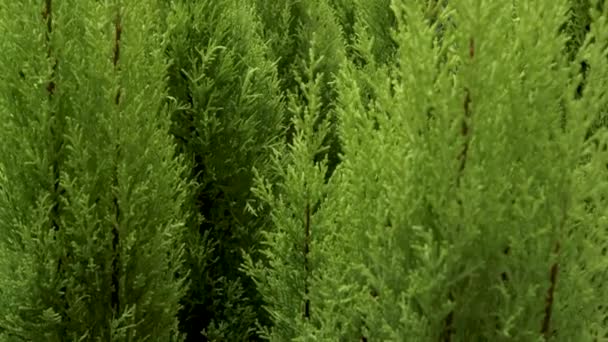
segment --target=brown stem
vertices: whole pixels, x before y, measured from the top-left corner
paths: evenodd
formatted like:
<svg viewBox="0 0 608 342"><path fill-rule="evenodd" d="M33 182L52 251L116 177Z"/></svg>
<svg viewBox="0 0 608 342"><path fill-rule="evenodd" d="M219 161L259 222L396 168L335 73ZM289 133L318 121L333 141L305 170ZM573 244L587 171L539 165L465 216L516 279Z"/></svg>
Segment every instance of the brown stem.
<svg viewBox="0 0 608 342"><path fill-rule="evenodd" d="M60 204L59 195L61 191L60 186L60 175L59 156L63 145L61 129L61 123L57 114L53 111L49 115L57 120L51 120L51 138L54 140L52 146L54 147L52 152L54 155L52 159L53 187L53 197L51 211L51 224L54 231L59 231L59 208ZM46 86L48 102L51 103L53 100L55 89L55 76L58 62L53 57L53 52L51 44L52 26L52 0L45 0L45 7L43 13L43 17L46 22L47 30L45 34L47 49L47 57L50 61L54 59L51 71L50 79Z"/></svg>
<svg viewBox="0 0 608 342"><path fill-rule="evenodd" d="M114 193L113 203L115 214L115 223L112 230L113 239L112 240L113 255L112 268L112 280L111 307L117 315L121 310L119 293L120 291L120 267L119 263L120 257L120 225L121 213L119 203L118 195ZM113 62L115 70L118 70L118 63L120 55L120 42L122 30L120 13L118 13L116 17L115 28L115 36ZM114 188L118 190L118 168L116 164L114 173L113 182ZM120 103L120 97L121 91L119 88L115 97L114 104L118 107ZM116 144L116 163L118 163L120 159L120 145Z"/></svg>
<svg viewBox="0 0 608 342"><path fill-rule="evenodd" d="M120 300L119 294L120 286L119 282L120 278L120 267L119 263L120 257L120 222L121 216L118 195L114 192L113 201L115 222L112 228L112 247L114 256L112 262L112 273L111 277L112 281L111 304L112 309L113 309L117 315L120 311ZM115 165L113 181L112 179L114 189L118 190L117 169L117 165ZM120 158L120 149L118 144L116 147L117 159Z"/></svg>
<svg viewBox="0 0 608 342"><path fill-rule="evenodd" d="M53 20L52 11L52 0L45 0L45 6L44 10L42 14L44 19L46 22L47 30L45 35L47 46L47 57L52 60L52 49L50 40L52 33L52 24ZM55 59L52 70L50 82L47 85L47 89L49 100L50 101L54 93L55 87L54 78L56 70L57 64L57 60Z"/></svg>
<svg viewBox="0 0 608 342"><path fill-rule="evenodd" d="M541 329L541 333L547 342L551 336L550 323L552 314L552 310L554 299L554 293L556 285L559 266L557 259L552 265L550 271L550 285L546 295L545 306L545 313L542 324ZM558 255L560 248L560 244L558 240L555 245L554 253Z"/></svg>
<svg viewBox="0 0 608 342"><path fill-rule="evenodd" d="M440 341L446 342L450 342L455 329L454 329L453 325L454 321L454 312L452 309L448 314L444 320L444 326L442 332L440 336ZM448 297L452 302L454 299L452 292L450 292L448 296Z"/></svg>
<svg viewBox="0 0 608 342"><path fill-rule="evenodd" d="M465 88L464 110L465 116L462 121L461 134L465 140L464 143L463 148L459 156L460 162L461 162L459 170L459 174L457 179L457 183L459 186L461 177L466 165L467 156L469 145L469 138L468 140L469 132L469 128L467 120L470 116L470 106L471 100L469 88Z"/></svg>
<svg viewBox="0 0 608 342"><path fill-rule="evenodd" d="M461 128L461 134L464 139L464 144L461 153L459 154L460 166L456 181L457 188L460 186L460 181L466 166L466 162L468 154L470 135L470 129L468 121L472 115L471 108L471 102L472 102L470 90L465 87L465 94L463 104L464 115ZM454 310L451 310L444 320L444 327L440 335L440 341L446 342L450 342L454 331L453 323L454 321ZM469 41L469 55L470 59L474 59L475 51L474 39L471 37ZM450 301L454 301L453 295L450 291L449 296ZM462 202L459 198L458 203L462 213Z"/></svg>
<svg viewBox="0 0 608 342"><path fill-rule="evenodd" d="M50 152L52 179L50 218L51 229L56 232L60 232L61 197L65 192L60 182L60 177L61 159L64 143L63 135L64 123L64 117L52 108L49 115L52 119L50 125L51 152ZM58 64L58 59L54 56L51 38L53 31L53 5L52 0L45 0L42 16L46 24L45 40L47 51L46 53L48 61L52 63L50 78L46 86L48 104L52 104L54 100L56 92L56 84L55 82ZM67 285L62 285L59 291L60 302L64 305L59 312L63 322L67 324L70 320L67 313L70 307L67 301ZM67 248L65 255L60 255L57 265L57 275L59 279L65 279L65 270L64 265L71 256L69 248ZM65 335L65 324L61 329Z"/></svg>
<svg viewBox="0 0 608 342"><path fill-rule="evenodd" d="M305 273L304 286L305 300L304 319L310 319L310 299L308 298L309 292L308 282L310 274L309 263L310 239L310 204L308 202L305 209L305 230L304 253L304 261Z"/></svg>
<svg viewBox="0 0 608 342"><path fill-rule="evenodd" d="M505 282L507 282L509 280L508 276L506 272L502 272L501 275L501 279ZM510 246L508 246L504 249L503 253L507 256L509 255L510 251Z"/></svg>
<svg viewBox="0 0 608 342"><path fill-rule="evenodd" d="M120 55L120 43L122 30L120 13L118 14L116 18L115 27L115 40L114 45L113 64L115 69L118 69L118 63ZM119 89L116 95L115 102L116 106L117 105L119 104L120 94L121 94L120 89Z"/></svg>
<svg viewBox="0 0 608 342"><path fill-rule="evenodd" d="M457 184L460 185L460 179L465 168L466 164L467 156L469 145L469 140L470 132L468 120L469 120L472 114L471 111L471 94L469 89L465 87L465 95L463 103L464 117L462 121L461 134L464 139L464 143L463 148L459 156L461 162L459 170L459 174L457 180ZM473 60L475 53L475 47L474 40L472 37L469 42L469 57Z"/></svg>

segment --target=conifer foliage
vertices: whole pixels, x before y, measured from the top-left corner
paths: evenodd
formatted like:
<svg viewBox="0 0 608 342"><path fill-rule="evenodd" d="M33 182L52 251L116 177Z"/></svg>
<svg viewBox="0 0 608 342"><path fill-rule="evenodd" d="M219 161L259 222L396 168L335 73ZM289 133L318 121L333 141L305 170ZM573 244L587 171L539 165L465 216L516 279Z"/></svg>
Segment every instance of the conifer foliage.
<svg viewBox="0 0 608 342"><path fill-rule="evenodd" d="M243 341L255 338L255 321L264 322L264 314L255 288L247 276L238 270L242 261L241 250L254 251L259 241L258 234L267 219L265 215L254 216L245 210L247 206L258 207L250 189L253 184L253 167L266 176L272 146L277 144L281 133L284 110L275 67L267 57L268 51L260 36L261 26L251 7L239 1L173 1L167 23L171 31L167 52L173 61L169 73L169 92L181 105L173 114L171 131L176 140L179 153L189 161L190 172L189 177L197 183L191 207L195 215L190 221L187 245L187 266L190 271L191 286L183 302L184 308L180 314L180 324L189 341Z"/></svg>
<svg viewBox="0 0 608 342"><path fill-rule="evenodd" d="M295 131L293 142L282 149L275 149L274 167L281 180L275 185L262 177L257 178L256 194L266 202L271 208L272 225L264 232L265 258L256 264L248 257L244 268L253 278L268 305L267 309L273 320L273 327L264 331L263 336L273 341L291 340L299 336L316 309L310 298L313 275L317 273L318 264L323 262L323 254L316 250L317 244L326 232L316 221L322 214L319 209L325 199L328 186L324 180L327 169L327 159L315 163L315 156L327 149L323 142L330 129L329 119L319 120L320 116L321 98L320 94L322 74L315 75L314 71L322 57L315 56L315 50L311 49L309 62L307 67L306 82L300 79L301 91L299 95L291 94L288 107L292 112Z"/></svg>
<svg viewBox="0 0 608 342"><path fill-rule="evenodd" d="M159 30L157 1L131 2L110 1L96 2L46 0L6 2L0 8L0 31L3 54L0 58L0 124L2 172L0 199L1 258L0 263L0 335L8 341L65 341L110 340L115 341L178 340L177 315L184 288L182 233L184 224L182 206L186 198L187 185L182 177L185 168L174 157L172 138L168 135L169 119L164 103L166 62L164 55L165 33Z"/></svg>
<svg viewBox="0 0 608 342"><path fill-rule="evenodd" d="M271 223L265 228L263 243L267 248L261 252L265 256L255 263L250 254L243 268L255 281L266 303L265 307L270 314L273 325L262 330L262 336L273 341L283 341L297 338L306 331L316 309L313 298L315 290L312 281L324 259L323 254L316 248L324 233L324 229L316 221L325 214L320 210L329 188L327 180L337 166L338 149L334 105L336 94L334 82L340 65L346 60L342 33L333 9L326 0L310 0L291 4L293 10L301 15L297 20L294 39L299 42L290 65L290 75L284 75L283 86L288 98L288 134L284 144L274 149L273 168L275 177L274 181L262 175L257 176L255 192L270 209ZM288 86L293 82L295 86Z"/></svg>
<svg viewBox="0 0 608 342"><path fill-rule="evenodd" d="M264 37L268 40L271 58L277 62L283 93L298 93L301 86L301 81L308 82L306 79L298 80L308 75L308 67L310 50L314 49L316 55L321 58L315 65L314 75L322 74L319 79L320 113L319 120L329 119L331 123L331 128L325 139L324 144L328 145L329 149L315 156L315 161L320 162L326 155L328 159L328 169L326 177L331 175L339 163L340 146L336 133L335 118L332 109L337 96L335 89L334 78L345 59L343 26L340 26L337 11L332 6L333 2L324 0L280 0L271 2L262 0L255 0L257 10L264 26ZM295 133L292 117L293 113L290 110L284 118L284 122L287 126L287 143L291 142ZM303 96L302 101L308 100Z"/></svg>
<svg viewBox="0 0 608 342"><path fill-rule="evenodd" d="M286 265L286 241L301 241L304 224L291 221L299 216L289 211L295 200L281 201L285 193L302 193L293 182L282 182L273 203L276 224L266 251L273 263L257 271L258 287L274 289L267 296L269 310L274 314L275 328L270 340L417 341L477 341L600 340L607 336L606 290L601 284L606 281L606 179L605 130L600 128L587 138L589 125L606 111L606 7L599 13L592 6L590 31L572 63L566 54L568 36L560 29L567 20L567 1L473 1L443 2L430 17L426 1L393 1L391 6L398 23L393 36L398 46L395 63L380 65L363 31L355 47L366 63L344 64L339 82L339 134L343 148L342 162L329 182L325 198L309 230L318 262L312 277L306 277L309 292L298 290L305 269L302 256L294 247L292 273ZM574 92L581 79L578 64L584 58L590 66L584 92L579 99ZM284 168L305 179L314 174L294 162ZM294 307L310 299L311 310L305 320L299 317Z"/></svg>
<svg viewBox="0 0 608 342"><path fill-rule="evenodd" d="M603 0L146 0L136 1L26 0L1 2L0 9L0 273L0 341L442 341L601 341L608 338L608 173L608 4Z"/></svg>

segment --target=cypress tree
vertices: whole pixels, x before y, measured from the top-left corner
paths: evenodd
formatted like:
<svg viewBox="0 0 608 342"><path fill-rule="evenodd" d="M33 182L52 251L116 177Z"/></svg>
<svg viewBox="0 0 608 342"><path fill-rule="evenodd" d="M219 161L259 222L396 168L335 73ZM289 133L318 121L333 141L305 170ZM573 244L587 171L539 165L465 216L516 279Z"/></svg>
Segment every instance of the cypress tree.
<svg viewBox="0 0 608 342"><path fill-rule="evenodd" d="M271 60L277 63L277 69L283 91L297 87L297 83L293 78L292 66L295 61L303 49L299 46L298 31L301 26L301 18L305 15L300 4L300 0L279 0L271 2L262 0L254 0L256 13L260 20L263 30L263 38L267 40L269 44L269 55Z"/></svg>
<svg viewBox="0 0 608 342"><path fill-rule="evenodd" d="M330 147L327 151L320 153L316 156L316 162L321 161L326 155L329 161L326 180L330 177L339 162L340 145L336 135L336 118L332 116L332 109L337 96L334 84L335 76L345 59L344 34L335 9L330 5L331 1L319 0L305 0L301 1L283 0L272 2L256 0L257 11L264 25L265 38L269 40L272 57L278 61L278 71L281 78L281 86L284 93L299 92L300 82L297 77L306 77L309 60L309 51L314 40L316 55L325 57L315 65L315 75L323 73L320 92L321 96L320 121L328 117L331 123L331 129L324 143ZM288 114L283 122L288 126L287 135L287 142L291 143L295 133L291 118Z"/></svg>
<svg viewBox="0 0 608 342"><path fill-rule="evenodd" d="M314 319L316 307L311 302L312 287L311 282L324 255L316 250L317 244L327 232L316 221L322 214L319 210L324 202L328 186L324 180L327 169L327 158L317 163L314 156L328 148L323 142L330 129L330 121L320 119L322 73L315 76L314 71L322 57L316 57L312 48L305 81L301 78L301 94L292 93L289 99L289 108L293 115L293 123L295 130L293 142L275 150L274 169L281 179L274 184L260 175L256 179L255 193L271 208L272 224L264 232L264 259L256 262L248 255L243 269L252 276L266 303L265 307L272 319L273 326L262 330L262 336L272 341L294 340Z"/></svg>
<svg viewBox="0 0 608 342"><path fill-rule="evenodd" d="M593 11L600 11L604 6L604 0L595 1L585 0L571 0L569 3L568 20L562 25L562 29L568 37L565 49L565 52L571 61L575 60L580 50L583 46L590 31ZM584 91L587 74L589 67L588 61L585 57L578 61L580 68L575 75L580 75L581 79L576 88L576 96L580 97ZM590 138L598 127L602 126L606 126L606 119L604 115L596 118L594 124L590 126L586 138Z"/></svg>
<svg viewBox="0 0 608 342"><path fill-rule="evenodd" d="M166 38L160 27L158 2L151 0L136 4L117 2L47 1L25 1L6 3L0 10L0 27L3 53L0 59L0 134L3 140L0 151L3 174L0 187L1 266L0 281L0 332L3 338L13 341L151 340L166 341L179 339L176 315L184 291L182 206L187 194L187 184L182 180L183 164L173 157L174 149L169 132L169 118L164 101L166 61L162 53Z"/></svg>
<svg viewBox="0 0 608 342"><path fill-rule="evenodd" d="M376 62L380 64L390 64L395 62L395 54L397 45L392 36L393 32L396 28L396 19L391 7L391 0L377 0L371 1L355 0L355 18L354 31L357 37L352 43L356 43L359 40L366 41Z"/></svg>
<svg viewBox="0 0 608 342"><path fill-rule="evenodd" d="M269 219L263 207L255 217L247 208L259 208L261 204L251 193L254 166L261 174L272 177L268 164L272 147L280 141L284 111L275 64L267 57L269 51L260 35L262 28L250 5L234 0L218 1L206 0L197 2L177 1L171 3L167 26L171 31L167 53L173 61L168 73L171 96L177 100L180 108L173 112L171 131L177 144L177 151L189 161L189 178L197 184L191 199L191 218L188 223L187 252L187 266L190 271L191 285L180 313L180 329L186 334L189 341L241 341L257 339L255 324L268 325L267 319L255 287L249 278L239 270L242 260L241 249L259 258L256 250L260 240L259 232Z"/></svg>
<svg viewBox="0 0 608 342"><path fill-rule="evenodd" d="M339 128L344 154L324 203L329 214L316 222L328 232L315 249L327 252L310 287L315 289L317 325L301 333L300 338L376 341L475 341L602 340L608 331L605 290L608 236L605 231L606 159L606 129L600 128L588 139L584 138L593 119L606 110L605 90L608 68L605 58L607 9L591 12L590 32L573 63L563 51L568 37L559 29L567 19L567 1L536 1L514 6L506 2L482 1L449 2L445 11L457 25L442 32L447 53L435 42L439 20L430 26L422 2L393 1L397 21L398 66L368 70L347 64L339 79ZM581 98L575 97L578 63L585 57L591 65ZM362 99L360 79L368 79L377 96L367 107ZM428 107L434 106L433 120L427 120Z"/></svg>

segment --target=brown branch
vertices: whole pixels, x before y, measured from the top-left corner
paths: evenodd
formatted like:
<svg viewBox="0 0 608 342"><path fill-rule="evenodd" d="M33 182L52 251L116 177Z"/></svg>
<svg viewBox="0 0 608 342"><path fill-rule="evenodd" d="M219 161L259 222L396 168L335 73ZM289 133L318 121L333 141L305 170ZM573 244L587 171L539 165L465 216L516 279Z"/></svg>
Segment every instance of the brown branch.
<svg viewBox="0 0 608 342"><path fill-rule="evenodd" d="M63 149L63 117L52 109L49 115L52 119L50 124L51 154L52 182L50 219L51 229L57 233L60 229L60 225L61 203L60 198L65 191L61 186L60 181L61 154ZM45 0L42 16L46 24L45 40L47 51L47 59L52 65L50 77L46 87L48 104L52 104L56 89L56 85L55 81L58 64L58 60L54 57L51 39L53 32L53 23L52 0ZM60 301L63 305L59 313L63 322L68 323L70 319L66 314L69 309L69 304L66 299L67 287L63 284L59 291ZM64 272L64 266L65 260L70 258L71 254L68 247L66 254L59 257L56 271L59 279L65 279ZM65 332L65 323L61 329Z"/></svg>
<svg viewBox="0 0 608 342"><path fill-rule="evenodd" d="M467 156L469 145L468 134L469 136L469 127L466 119L470 117L470 105L471 101L469 89L465 88L464 110L465 116L462 121L461 134L465 139L462 150L459 156L460 161L461 161L459 170L459 174L457 180L457 185L459 185L461 177L466 165Z"/></svg>
<svg viewBox="0 0 608 342"><path fill-rule="evenodd" d="M463 104L464 117L463 117L461 129L461 134L464 139L464 142L462 150L458 157L460 164L459 171L456 180L457 187L460 187L460 181L466 166L466 162L468 154L470 135L470 129L468 121L472 114L471 109L471 102L472 102L470 90L465 87L465 94ZM454 333L454 329L453 325L454 321L454 310L451 310L444 320L444 326L440 336L440 341L446 342L450 342ZM474 59L475 51L474 39L471 37L469 41L469 55L470 59ZM450 302L455 300L451 291L448 295ZM462 202L459 198L458 203L462 212Z"/></svg>
<svg viewBox="0 0 608 342"><path fill-rule="evenodd" d="M116 70L117 69L120 55L120 43L122 31L121 20L120 14L117 14L115 25L115 40L114 44L113 63L113 64ZM119 89L116 95L115 100L115 104L118 105L119 103L121 93Z"/></svg>
<svg viewBox="0 0 608 342"><path fill-rule="evenodd" d="M455 331L453 324L454 322L454 310L451 310L448 314L444 320L444 326L442 332L440 336L440 341L446 342L450 342ZM448 295L448 297L450 301L454 301L454 297L451 291Z"/></svg>
<svg viewBox="0 0 608 342"><path fill-rule="evenodd" d="M470 59L473 59L475 54L475 48L474 39L471 37L469 41L469 53Z"/></svg>
<svg viewBox="0 0 608 342"><path fill-rule="evenodd" d="M471 94L469 89L465 87L465 95L463 104L464 116L462 123L461 130L461 134L465 140L464 143L463 148L459 156L461 162L459 170L459 174L457 180L457 184L460 185L460 179L464 170L466 165L467 155L469 147L469 138L470 132L468 120L469 120L472 114L471 111ZM469 42L469 55L470 59L473 59L475 54L475 47L473 38L471 38Z"/></svg>
<svg viewBox="0 0 608 342"><path fill-rule="evenodd" d="M46 27L47 29L45 35L47 46L47 56L50 60L52 57L52 48L50 43L52 31L53 16L52 15L52 0L45 0L45 5L44 9L42 13L43 18L46 23ZM54 77L57 65L56 59L53 64L51 79L47 85L47 89L49 100L51 99L55 89Z"/></svg>
<svg viewBox="0 0 608 342"><path fill-rule="evenodd" d="M550 323L552 314L552 310L554 301L554 293L556 285L559 268L558 260L556 260L551 267L550 272L550 285L546 295L545 304L545 313L542 324L541 329L541 333L547 342L551 336L550 327ZM554 254L558 254L560 250L560 244L557 240L554 250Z"/></svg>
<svg viewBox="0 0 608 342"><path fill-rule="evenodd" d="M113 253L114 255L112 263L112 276L111 274L112 282L111 306L115 313L120 313L120 308L119 291L120 269L119 265L120 255L119 244L120 246L120 223L121 215L118 196L114 192L113 201L115 222L112 228L112 233L113 237L112 242ZM114 189L118 189L117 171L117 166L115 166L114 172L115 174L113 178L113 185ZM116 145L117 161L120 157L120 148L118 144Z"/></svg>
<svg viewBox="0 0 608 342"><path fill-rule="evenodd" d="M54 157L52 160L53 184L53 197L51 211L51 224L54 231L59 231L59 205L60 207L59 195L61 191L60 186L59 154L60 154L62 147L62 134L58 132L61 127L61 123L57 120L53 120L50 127L53 141L54 141L53 148ZM53 29L52 24L52 0L45 0L45 6L42 13L46 26L45 38L47 46L47 57L49 60L53 60L53 52L51 44L51 37ZM55 89L55 77L58 61L54 59L49 82L46 87L48 102L52 102ZM50 116L56 118L57 117L57 113L51 111Z"/></svg>
<svg viewBox="0 0 608 342"><path fill-rule="evenodd" d="M551 266L549 274L550 285L547 291L545 299L545 305L544 312L545 312L541 326L541 333L547 342L556 332L555 330L551 331L550 327L553 307L555 290L557 283L557 278L559 270L559 257L561 246L559 238L555 243L553 253L555 256L555 260ZM566 222L568 217L569 197L566 197L563 207L562 215L559 229L558 236L562 236Z"/></svg>
<svg viewBox="0 0 608 342"><path fill-rule="evenodd" d="M119 313L121 308L119 295L120 291L120 267L119 263L120 257L120 223L121 215L119 199L117 194L114 194L113 203L115 213L115 223L112 230L113 239L112 240L112 245L114 257L112 263L112 283L111 306L115 313ZM120 55L120 42L122 30L120 13L118 13L116 17L115 28L115 37L114 46L113 63L115 70L118 70L118 63ZM115 167L113 181L114 188L118 190L118 170L116 165ZM120 96L121 92L119 88L115 97L114 104L118 107L120 103ZM120 159L120 145L116 144L116 162L118 163Z"/></svg>
<svg viewBox="0 0 608 342"><path fill-rule="evenodd" d="M308 298L309 292L308 282L310 275L309 261L310 243L310 204L307 202L305 210L305 230L304 253L304 263L305 273L304 286L305 300L304 319L310 319L310 299Z"/></svg>
<svg viewBox="0 0 608 342"><path fill-rule="evenodd" d="M509 280L508 276L506 272L502 272L501 274L501 278L503 282L507 282ZM510 246L507 246L503 251L504 255L507 256L510 254Z"/></svg>

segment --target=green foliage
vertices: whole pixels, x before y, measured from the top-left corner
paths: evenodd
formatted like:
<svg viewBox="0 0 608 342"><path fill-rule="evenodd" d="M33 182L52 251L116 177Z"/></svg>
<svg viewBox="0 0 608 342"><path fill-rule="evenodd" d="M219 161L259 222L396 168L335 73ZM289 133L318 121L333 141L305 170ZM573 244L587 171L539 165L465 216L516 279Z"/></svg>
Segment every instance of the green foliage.
<svg viewBox="0 0 608 342"><path fill-rule="evenodd" d="M588 35L591 28L592 18L595 12L601 12L605 5L603 0L594 1L588 0L571 0L568 19L561 28L568 38L565 48L565 52L568 56L570 60L575 61L580 65L580 69L575 71L575 75L581 77L575 91L578 98L585 92L587 74L590 67L588 59L584 55L580 55L581 50L586 42L587 38L595 39ZM595 118L595 121L589 128L586 138L590 137L596 132L599 127L608 127L606 123L606 109L602 114Z"/></svg>
<svg viewBox="0 0 608 342"><path fill-rule="evenodd" d="M281 149L275 149L274 167L276 172L280 177L280 181L273 184L259 174L254 192L271 207L272 224L264 233L265 259L255 263L248 254L243 270L252 276L266 302L266 307L273 321L272 329L263 329L263 336L272 341L288 341L298 336L300 330L317 308L309 300L309 283L319 264L323 262L323 255L317 252L316 246L327 232L315 222L322 216L318 211L319 207L324 201L327 186L324 179L327 169L327 160L315 163L315 156L327 148L323 142L330 129L330 124L327 119L323 120L320 113L321 101L322 75L315 77L314 71L323 57L316 57L312 48L305 81L300 78L301 94L292 93L289 99L289 109L292 114L295 131L293 142Z"/></svg>
<svg viewBox="0 0 608 342"><path fill-rule="evenodd" d="M566 47L568 55L573 59L585 40L585 38L590 29L590 25L592 21L592 17L591 11L595 9L600 11L604 6L604 0L597 1L587 0L570 0L569 3L568 19L564 24L562 28L569 37Z"/></svg>
<svg viewBox="0 0 608 342"><path fill-rule="evenodd" d="M293 74L290 70L300 51L299 46L300 41L297 36L297 31L300 25L300 19L303 14L300 5L300 0L280 0L274 1L254 0L257 15L261 22L263 29L263 36L268 42L270 48L269 53L271 60L276 62L278 74L281 79L283 89L291 89L297 84L292 80Z"/></svg>
<svg viewBox="0 0 608 342"><path fill-rule="evenodd" d="M174 147L168 134L169 118L164 102L166 62L163 55L165 37L156 20L160 15L157 2L152 0L129 5L112 2L65 1L56 3L26 1L5 3L0 10L0 28L3 54L0 58L0 134L3 142L0 148L3 172L0 188L0 271L0 330L4 339L11 341L125 341L144 340L167 341L179 339L176 315L185 289L182 262L183 205L187 192L182 163L174 158Z"/></svg>
<svg viewBox="0 0 608 342"><path fill-rule="evenodd" d="M191 218L188 242L188 266L191 272L192 285L184 301L184 309L180 315L182 330L188 334L188 340L199 341L204 328L204 339L215 341L243 341L255 338L255 323L257 319L266 324L254 285L238 269L242 261L241 248L254 253L259 240L259 230L267 219L265 215L255 216L245 210L247 206L258 206L250 191L253 181L252 168L257 168L265 175L270 154L270 148L277 143L282 130L283 107L275 66L267 57L268 50L259 35L261 28L250 7L238 1L177 1L172 3L167 25L171 33L167 52L173 61L169 73L169 91L182 107L173 113L172 132L178 144L178 151L190 161L191 177L198 185L192 199L192 211L202 216L202 220L196 217Z"/></svg>
<svg viewBox="0 0 608 342"><path fill-rule="evenodd" d="M327 151L317 155L315 161L320 161L327 156L329 160L326 178L330 176L339 163L340 146L336 133L335 117L332 117L332 109L337 95L335 91L334 81L340 67L345 60L344 36L335 11L330 5L331 1L321 0L302 0L298 1L286 0L274 2L256 0L259 15L264 25L265 38L269 40L272 56L278 60L278 71L281 78L281 85L284 93L299 92L300 84L299 78L307 75L309 52L312 47L315 51L316 55L324 57L315 65L312 75L316 77L322 74L320 82L320 120L328 119L332 122L331 131L326 137L324 143L330 147ZM285 123L288 127L287 136L287 142L291 143L296 130L292 123L292 118L289 113L285 118Z"/></svg>
<svg viewBox="0 0 608 342"><path fill-rule="evenodd" d="M325 196L310 226L316 263L311 277L304 277L301 254L288 249L289 243L302 240L303 222L292 208L305 191L292 191L300 196L285 195L298 187L292 182L281 183L276 190L267 184L259 187L260 196L272 204L276 224L267 237L270 266L258 266L253 273L266 296L277 327L269 336L270 340L506 341L589 341L605 338L608 331L606 300L606 232L606 130L600 129L586 140L587 127L606 110L605 86L608 76L606 57L606 14L593 13L590 33L573 63L563 51L569 37L559 31L566 19L568 2L540 1L518 4L490 1L450 1L431 21L424 2L392 1L398 28L393 37L398 45L397 64L377 64L371 39L359 39L355 44L368 64L346 63L338 81L339 134L343 149L342 162L324 189ZM585 57L591 66L582 98L575 97L577 63ZM313 178L314 172L295 158L282 167L303 179ZM303 321L295 308L309 298L311 315ZM308 297L297 290L304 278L308 281ZM298 155L295 143L290 155Z"/></svg>
<svg viewBox="0 0 608 342"><path fill-rule="evenodd" d="M358 39L369 42L370 47L370 51L376 62L382 64L393 63L395 60L395 55L397 45L392 36L393 31L396 27L396 19L391 7L391 0L377 0L373 1L355 0L357 10L355 15L357 19L354 26L354 31Z"/></svg>
<svg viewBox="0 0 608 342"><path fill-rule="evenodd" d="M0 8L0 224L0 341L252 341L596 341L608 338L607 177L608 5L602 0L254 0L142 1L5 1Z"/></svg>

